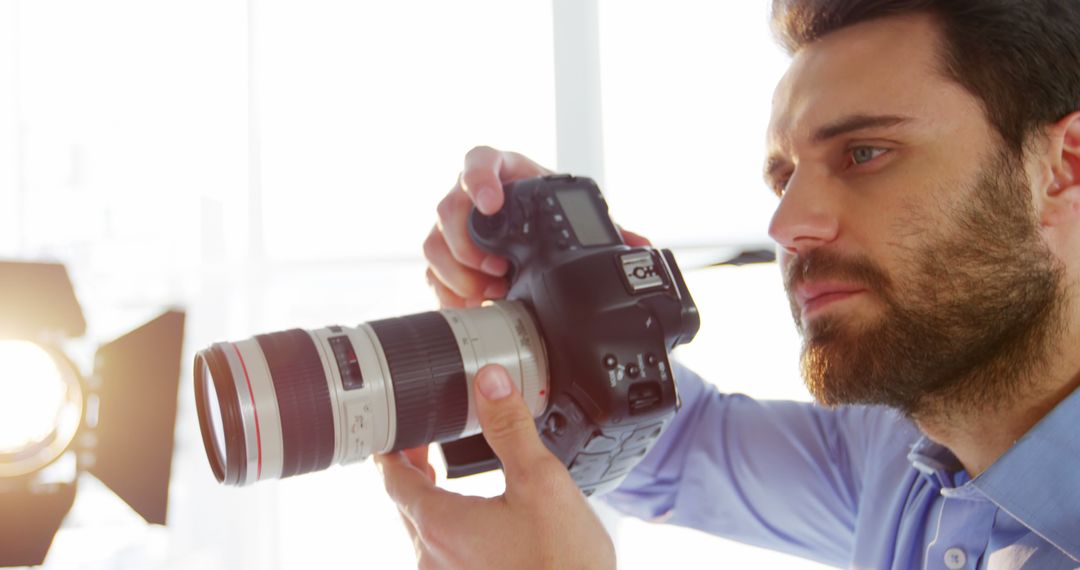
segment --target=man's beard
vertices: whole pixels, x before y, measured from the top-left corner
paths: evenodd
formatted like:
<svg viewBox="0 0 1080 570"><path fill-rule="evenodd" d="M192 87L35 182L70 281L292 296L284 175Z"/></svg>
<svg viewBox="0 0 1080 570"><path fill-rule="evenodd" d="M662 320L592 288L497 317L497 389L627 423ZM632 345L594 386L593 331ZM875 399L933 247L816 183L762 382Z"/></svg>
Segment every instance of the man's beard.
<svg viewBox="0 0 1080 570"><path fill-rule="evenodd" d="M822 405L877 404L894 407L910 417L952 415L994 409L1009 403L1047 366L1064 323L1064 271L1038 233L1039 224L1018 159L1004 151L992 159L977 182L966 191L967 203L952 214L943 229L926 229L927 241L902 253L899 260L907 273L890 276L866 257L844 258L820 249L793 259L784 272L790 298L799 282L835 278L867 288L865 294L885 305L882 317L867 325L839 315L821 315L804 327L797 304L792 299L792 310L804 341L801 365L809 391Z"/></svg>

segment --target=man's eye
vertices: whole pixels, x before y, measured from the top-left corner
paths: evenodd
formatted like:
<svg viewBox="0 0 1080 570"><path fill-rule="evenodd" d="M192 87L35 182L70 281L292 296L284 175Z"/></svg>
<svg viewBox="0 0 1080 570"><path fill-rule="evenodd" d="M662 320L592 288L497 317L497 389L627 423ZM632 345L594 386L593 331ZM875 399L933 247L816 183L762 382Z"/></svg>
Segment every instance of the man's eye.
<svg viewBox="0 0 1080 570"><path fill-rule="evenodd" d="M864 146L862 147L857 147L849 150L849 156L851 165L855 166L864 164L882 155L889 151L886 149L874 147Z"/></svg>
<svg viewBox="0 0 1080 570"><path fill-rule="evenodd" d="M773 185L773 191L778 197L782 197L786 189L788 183L790 179L789 177L783 177L783 178L776 180Z"/></svg>

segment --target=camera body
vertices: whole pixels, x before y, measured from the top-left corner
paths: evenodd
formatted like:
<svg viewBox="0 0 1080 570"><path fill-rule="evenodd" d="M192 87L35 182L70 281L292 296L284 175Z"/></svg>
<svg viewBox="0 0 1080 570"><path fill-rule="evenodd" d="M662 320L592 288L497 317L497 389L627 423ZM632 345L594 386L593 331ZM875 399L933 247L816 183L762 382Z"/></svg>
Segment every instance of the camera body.
<svg viewBox="0 0 1080 570"><path fill-rule="evenodd" d="M567 466L571 475L586 495L613 490L660 436L679 407L678 391L668 354L676 345L692 341L700 325L699 315L670 250L627 246L608 215L608 207L597 185L589 178L555 175L518 181L504 187L505 206L491 217L472 210L468 226L471 237L484 250L510 259L508 300L521 302L531 314L546 344L549 378L548 406L537 419L540 435L548 448ZM499 465L480 435L442 444L451 478L486 471Z"/></svg>

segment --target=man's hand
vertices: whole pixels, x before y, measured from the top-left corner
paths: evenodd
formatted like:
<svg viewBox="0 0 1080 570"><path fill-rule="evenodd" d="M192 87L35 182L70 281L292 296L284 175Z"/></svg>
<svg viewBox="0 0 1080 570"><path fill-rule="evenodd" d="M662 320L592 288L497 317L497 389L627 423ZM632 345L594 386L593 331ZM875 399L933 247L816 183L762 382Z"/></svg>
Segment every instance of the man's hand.
<svg viewBox="0 0 1080 570"><path fill-rule="evenodd" d="M564 466L541 442L531 414L507 372L501 366L489 365L478 371L474 384L477 413L485 438L502 463L506 482L505 494L491 499L458 495L436 487L434 469L426 462L427 446L407 451L375 456L389 494L397 505L415 546L419 568L484 569L615 569L615 556L612 542Z"/></svg>
<svg viewBox="0 0 1080 570"><path fill-rule="evenodd" d="M517 153L501 151L488 147L477 147L467 153L463 169L455 186L437 207L438 220L425 241L423 250L428 263L427 278L443 307L478 307L484 300L503 298L507 291L507 283L503 277L508 269L506 258L487 254L478 248L468 235L467 218L474 204L484 214L491 215L500 210L504 202L503 185L517 180L550 174L550 170ZM621 229L625 243L633 246L648 245L649 240Z"/></svg>

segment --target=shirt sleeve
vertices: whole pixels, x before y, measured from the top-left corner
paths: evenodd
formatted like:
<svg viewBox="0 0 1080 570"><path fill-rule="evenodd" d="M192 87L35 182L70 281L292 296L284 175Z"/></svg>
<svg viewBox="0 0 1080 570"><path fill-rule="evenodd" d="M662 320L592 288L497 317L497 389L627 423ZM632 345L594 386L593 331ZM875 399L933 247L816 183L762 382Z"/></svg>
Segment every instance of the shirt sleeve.
<svg viewBox="0 0 1080 570"><path fill-rule="evenodd" d="M852 554L862 474L867 463L868 447L875 434L897 420L895 412L880 407L842 407L830 410L807 402L757 401L743 395L723 395L685 367L675 366L683 406L661 438L616 490L606 495L606 501L617 509L632 516L695 528L717 535L838 566L849 566Z"/></svg>

